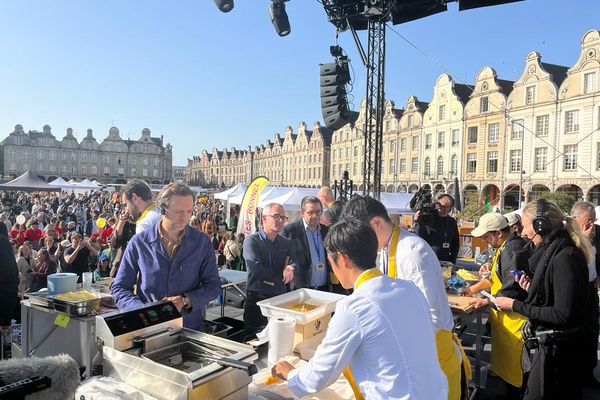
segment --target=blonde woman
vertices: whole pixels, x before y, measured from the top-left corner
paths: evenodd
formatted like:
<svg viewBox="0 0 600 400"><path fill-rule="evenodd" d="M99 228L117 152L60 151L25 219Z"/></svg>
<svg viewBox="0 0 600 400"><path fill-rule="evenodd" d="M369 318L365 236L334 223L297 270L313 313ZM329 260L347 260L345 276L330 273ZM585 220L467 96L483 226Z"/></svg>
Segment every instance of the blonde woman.
<svg viewBox="0 0 600 400"><path fill-rule="evenodd" d="M33 277L33 273L35 269L35 263L33 255L32 257L32 252L29 246L23 245L18 248L16 261L19 274L19 280L18 293L22 295L24 293L30 288L32 283Z"/></svg>
<svg viewBox="0 0 600 400"><path fill-rule="evenodd" d="M500 311L514 311L528 318L523 330L525 340L529 348L535 350L531 363L531 369L525 393L524 400L541 399L581 399L584 371L580 358L585 349L585 332L583 328L586 321L588 275L587 266L593 258L591 245L572 218L565 216L558 206L545 200L528 203L523 212L523 236L530 238L535 248L529 262L529 270L534 275L529 277L524 275L519 278L519 283L528 293L527 298L521 301L506 297L497 297L493 302Z"/></svg>

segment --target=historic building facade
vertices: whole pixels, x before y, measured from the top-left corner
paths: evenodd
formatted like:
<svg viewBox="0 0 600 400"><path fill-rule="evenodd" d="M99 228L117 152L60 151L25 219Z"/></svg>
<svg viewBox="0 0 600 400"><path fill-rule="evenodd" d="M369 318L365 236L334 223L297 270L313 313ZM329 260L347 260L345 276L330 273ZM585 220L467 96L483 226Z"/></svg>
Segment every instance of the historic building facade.
<svg viewBox="0 0 600 400"><path fill-rule="evenodd" d="M144 179L151 183L164 183L173 180L172 163L172 145L163 143L164 137L152 137L149 129L143 129L139 140L122 140L117 127L110 128L108 135L100 144L95 138L91 129L87 130L86 136L80 142L74 137L72 128L68 128L65 136L60 141L52 134L50 126L44 125L42 132L34 131L25 132L21 125L16 125L14 131L0 143L2 174L7 178L16 177L29 169L45 181L51 181L60 176L68 180L72 179L93 178L102 183L126 183L128 179L137 178Z"/></svg>
<svg viewBox="0 0 600 400"><path fill-rule="evenodd" d="M429 103L420 101L414 96L409 97L403 109L396 109L393 101L387 100L383 124L383 138L381 182L383 191L414 192L422 187L432 190L453 193L456 178L462 192L476 193L483 202L509 209L517 208L525 201L535 200L544 192L564 191L579 199L588 199L600 205L600 90L597 82L600 71L600 31L590 30L582 36L580 55L572 67L545 63L538 52L527 54L524 70L515 81L501 79L493 68L485 67L480 70L473 85L458 84L447 74L440 75L435 82L433 96ZM223 153L215 149L210 154L205 151L188 162L188 176L194 183L230 186L241 181L248 182L253 176L266 175L273 185L315 187L332 183L347 171L357 190L362 190L364 162L364 134L366 104L363 100L358 113L353 113L352 122L334 132L328 132L317 124L309 132L302 123L296 135L291 128L286 129L284 137L277 136L263 145L245 151L243 161L223 162ZM243 165L244 179L224 182L222 168L234 169Z"/></svg>

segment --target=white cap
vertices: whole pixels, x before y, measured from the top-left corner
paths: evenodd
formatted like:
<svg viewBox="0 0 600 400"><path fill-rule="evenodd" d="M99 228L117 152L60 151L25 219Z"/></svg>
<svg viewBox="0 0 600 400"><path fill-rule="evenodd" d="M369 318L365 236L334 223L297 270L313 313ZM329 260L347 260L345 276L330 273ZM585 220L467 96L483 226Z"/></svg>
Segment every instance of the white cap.
<svg viewBox="0 0 600 400"><path fill-rule="evenodd" d="M496 231L505 228L509 226L508 221L506 217L499 213L492 212L484 214L480 219L478 226L470 233L474 237L481 237L486 233L492 231Z"/></svg>
<svg viewBox="0 0 600 400"><path fill-rule="evenodd" d="M512 212L510 213L504 214L504 216L507 220L508 221L508 225L511 226L519 222L520 222L520 217L516 212Z"/></svg>

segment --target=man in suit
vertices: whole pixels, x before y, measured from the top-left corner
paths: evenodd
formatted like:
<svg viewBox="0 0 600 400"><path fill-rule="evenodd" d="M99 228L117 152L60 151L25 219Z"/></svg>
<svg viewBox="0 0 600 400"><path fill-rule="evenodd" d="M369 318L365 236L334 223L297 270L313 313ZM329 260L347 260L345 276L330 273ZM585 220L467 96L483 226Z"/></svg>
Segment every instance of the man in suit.
<svg viewBox="0 0 600 400"><path fill-rule="evenodd" d="M296 256L297 269L294 284L294 289L303 288L309 288L326 291L330 291L330 267L328 264L323 244L328 228L320 222L323 212L323 207L321 201L316 196L307 196L302 199L301 205L302 213L302 218L285 226L283 236L288 238L293 241Z"/></svg>

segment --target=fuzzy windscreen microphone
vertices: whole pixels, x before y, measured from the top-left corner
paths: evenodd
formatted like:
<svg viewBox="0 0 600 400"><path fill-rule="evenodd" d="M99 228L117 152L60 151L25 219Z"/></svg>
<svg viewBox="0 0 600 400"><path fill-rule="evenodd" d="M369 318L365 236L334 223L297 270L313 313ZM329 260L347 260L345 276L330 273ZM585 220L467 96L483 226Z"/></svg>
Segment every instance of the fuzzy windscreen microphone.
<svg viewBox="0 0 600 400"><path fill-rule="evenodd" d="M65 354L42 358L35 357L19 359L12 359L0 362L0 380L4 384L8 384L29 378L38 377L48 377L51 381L51 386L44 390L26 396L26 400L58 400L73 399L77 388L81 382L77 363L69 356Z"/></svg>

